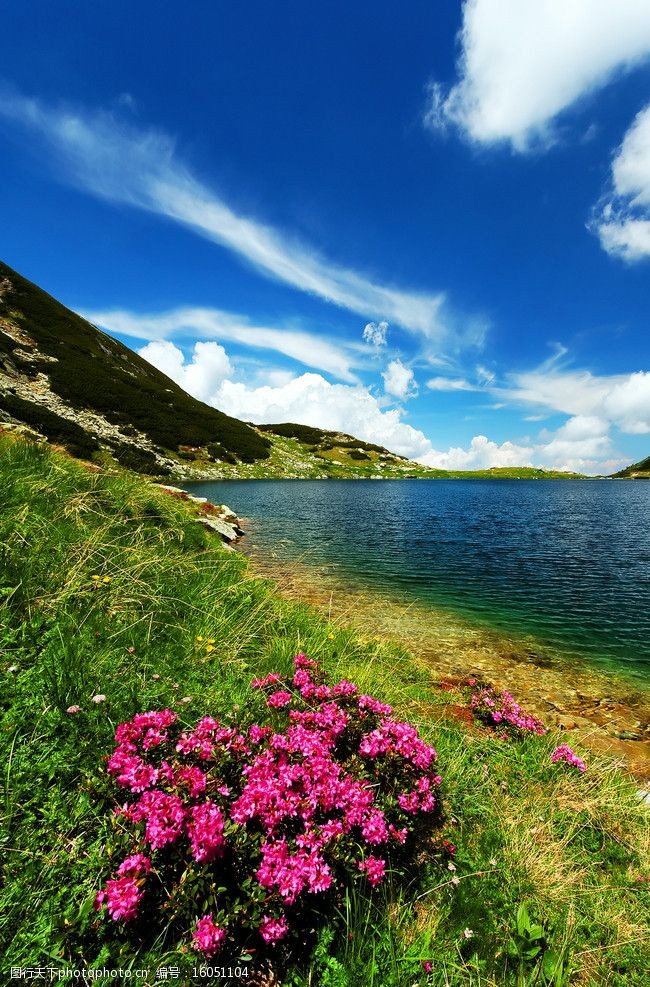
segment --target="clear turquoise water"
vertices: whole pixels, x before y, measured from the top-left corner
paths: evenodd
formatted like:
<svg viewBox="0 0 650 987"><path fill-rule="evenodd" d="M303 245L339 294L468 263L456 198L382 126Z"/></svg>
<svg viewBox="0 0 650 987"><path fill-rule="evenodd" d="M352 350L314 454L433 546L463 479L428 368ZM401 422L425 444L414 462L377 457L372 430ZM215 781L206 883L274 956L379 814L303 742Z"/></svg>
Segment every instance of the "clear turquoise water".
<svg viewBox="0 0 650 987"><path fill-rule="evenodd" d="M334 567L350 586L382 590L456 612L474 622L506 633L532 635L539 644L564 655L580 655L650 680L650 482L602 481L411 480L407 481L266 481L226 481L192 484L192 492L229 505L238 515L252 518L257 546L283 559Z"/></svg>

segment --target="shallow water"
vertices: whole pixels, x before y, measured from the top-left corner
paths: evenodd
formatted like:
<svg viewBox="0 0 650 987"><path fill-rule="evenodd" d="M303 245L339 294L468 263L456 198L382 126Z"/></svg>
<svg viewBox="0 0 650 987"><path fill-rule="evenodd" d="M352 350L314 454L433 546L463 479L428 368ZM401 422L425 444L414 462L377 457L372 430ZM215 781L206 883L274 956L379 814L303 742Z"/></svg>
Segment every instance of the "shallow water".
<svg viewBox="0 0 650 987"><path fill-rule="evenodd" d="M638 681L650 681L650 483L623 481L508 481L504 480L430 481L209 481L191 485L194 493L228 504L238 515L251 518L258 552L284 565L298 562L349 586L350 590L374 590L403 601L426 605L476 627L514 636L561 659L586 660L607 671L617 670Z"/></svg>

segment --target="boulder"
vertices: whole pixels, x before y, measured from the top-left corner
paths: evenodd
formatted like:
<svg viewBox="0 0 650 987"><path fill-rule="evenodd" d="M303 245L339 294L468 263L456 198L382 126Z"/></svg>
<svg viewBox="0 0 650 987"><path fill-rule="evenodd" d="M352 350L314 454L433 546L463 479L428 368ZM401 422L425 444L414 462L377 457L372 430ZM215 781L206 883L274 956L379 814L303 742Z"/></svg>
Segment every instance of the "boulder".
<svg viewBox="0 0 650 987"><path fill-rule="evenodd" d="M226 543L236 541L238 537L238 531L235 526L218 517L203 517L197 519L197 523L201 524L206 529L219 534Z"/></svg>

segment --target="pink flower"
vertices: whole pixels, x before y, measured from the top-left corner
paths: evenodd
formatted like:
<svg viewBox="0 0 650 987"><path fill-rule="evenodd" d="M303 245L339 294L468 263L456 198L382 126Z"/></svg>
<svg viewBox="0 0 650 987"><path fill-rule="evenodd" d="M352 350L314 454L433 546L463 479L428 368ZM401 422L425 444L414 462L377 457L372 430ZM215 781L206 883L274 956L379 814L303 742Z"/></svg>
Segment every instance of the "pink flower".
<svg viewBox="0 0 650 987"><path fill-rule="evenodd" d="M424 972L427 973L431 973L433 970L433 966L431 961L427 960L423 961L422 962L422 967Z"/></svg>
<svg viewBox="0 0 650 987"><path fill-rule="evenodd" d="M367 842L375 844L380 844L388 841L389 834L387 829L383 812L379 810L372 810L368 815L362 826L362 835Z"/></svg>
<svg viewBox="0 0 650 987"><path fill-rule="evenodd" d="M140 901L144 895L136 878L123 876L107 882L105 891L98 894L95 899L95 907L99 909L105 902L111 917L114 921L128 922L136 918Z"/></svg>
<svg viewBox="0 0 650 987"><path fill-rule="evenodd" d="M358 699L359 708L362 710L369 710L369 711L379 715L390 716L392 712L392 707L382 703L370 696L366 695L361 695Z"/></svg>
<svg viewBox="0 0 650 987"><path fill-rule="evenodd" d="M72 705L66 709L66 713L73 715L78 713L81 712L81 707L78 705Z"/></svg>
<svg viewBox="0 0 650 987"><path fill-rule="evenodd" d="M297 669L305 669L309 668L318 671L318 663L312 659L310 659L303 653L297 653L294 658L294 667Z"/></svg>
<svg viewBox="0 0 650 987"><path fill-rule="evenodd" d="M359 862L357 866L360 871L365 871L369 882L373 887L378 885L384 877L386 864L384 860L373 855L369 855L364 861Z"/></svg>
<svg viewBox="0 0 650 987"><path fill-rule="evenodd" d="M287 706L292 701L292 694L285 690L280 690L268 696L267 705L272 707L279 708Z"/></svg>
<svg viewBox="0 0 650 987"><path fill-rule="evenodd" d="M264 914L259 929L260 933L263 939L269 944L273 944L281 940L286 935L288 928L286 917L275 918Z"/></svg>
<svg viewBox="0 0 650 987"><path fill-rule="evenodd" d="M221 928L213 921L212 914L210 913L197 921L196 930L193 937L193 945L195 949L202 952L208 957L213 956L219 949L223 941L226 937L226 930Z"/></svg>
<svg viewBox="0 0 650 987"><path fill-rule="evenodd" d="M563 760L571 766L575 767L583 774L586 770L586 765L567 744L562 744L555 749L550 756L550 760L555 763Z"/></svg>
<svg viewBox="0 0 650 987"><path fill-rule="evenodd" d="M358 692L358 687L354 684L346 680L342 680L333 687L332 692L333 696L348 697L354 695Z"/></svg>
<svg viewBox="0 0 650 987"><path fill-rule="evenodd" d="M253 679L251 683L251 688L264 688L265 686L277 683L280 681L280 676L276 673L270 673L266 678L262 679Z"/></svg>
<svg viewBox="0 0 650 987"><path fill-rule="evenodd" d="M223 854L226 843L224 836L224 825L225 821L221 811L213 802L207 801L192 808L190 820L187 825L187 829L191 844L194 859L200 862L210 862Z"/></svg>
<svg viewBox="0 0 650 987"><path fill-rule="evenodd" d="M186 787L191 797L197 797L205 790L207 782L207 775L196 766L183 766L174 774L174 783L177 785L182 785Z"/></svg>
<svg viewBox="0 0 650 987"><path fill-rule="evenodd" d="M185 818L185 813L181 799L177 796L155 790L145 792L137 803L123 814L133 821L138 822L146 819L145 836L145 841L149 843L153 849L159 849L168 844L175 842L180 835Z"/></svg>
<svg viewBox="0 0 650 987"><path fill-rule="evenodd" d="M151 867L151 860L140 852L125 859L119 867L117 872L118 876L132 877L136 877L142 874L150 873Z"/></svg>

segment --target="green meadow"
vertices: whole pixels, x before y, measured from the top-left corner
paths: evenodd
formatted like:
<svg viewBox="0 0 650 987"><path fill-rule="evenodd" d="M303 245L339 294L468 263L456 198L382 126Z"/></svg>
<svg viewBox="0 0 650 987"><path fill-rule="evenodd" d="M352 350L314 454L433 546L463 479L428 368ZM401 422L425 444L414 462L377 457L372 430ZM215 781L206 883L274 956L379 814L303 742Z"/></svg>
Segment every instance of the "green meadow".
<svg viewBox="0 0 650 987"><path fill-rule="evenodd" d="M251 576L245 557L227 549L197 523L197 509L127 470L103 471L39 444L2 436L0 440L1 610L2 886L0 893L0 949L9 982L9 967L150 970L148 984L162 983L155 970L166 966L188 971L199 962L162 922L145 938L97 917L91 904L109 869L117 792L105 769L116 726L141 711L173 708L189 726L205 715L227 718L237 706L242 717L251 703L250 680L273 671L288 673L296 651L317 658L333 682L343 677L392 706L437 748L444 816L443 836L458 847L453 861L426 858L408 883L388 880L373 893L360 886L347 889L343 906L323 913L300 941L287 946L251 983L333 987L580 985L645 987L650 978L650 901L649 808L641 806L634 781L609 760L578 750L589 766L583 775L549 759L562 734L505 742L471 719L463 691L440 689L434 670L393 642L369 639L301 604L280 598L272 583ZM187 972L176 983L196 983Z"/></svg>

